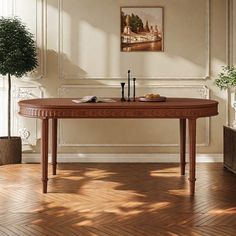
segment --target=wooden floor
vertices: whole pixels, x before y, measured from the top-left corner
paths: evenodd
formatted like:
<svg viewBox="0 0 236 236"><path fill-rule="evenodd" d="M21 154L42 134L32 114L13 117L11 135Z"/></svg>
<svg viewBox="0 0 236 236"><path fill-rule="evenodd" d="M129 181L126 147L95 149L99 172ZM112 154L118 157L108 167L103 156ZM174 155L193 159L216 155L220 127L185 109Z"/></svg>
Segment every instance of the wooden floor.
<svg viewBox="0 0 236 236"><path fill-rule="evenodd" d="M188 194L188 182L187 177L180 176L178 165L174 164L60 164L58 174L55 178L50 176L48 194L41 194L40 164L24 164L19 165L0 166L0 236L9 235L35 235L57 235L68 236L72 235L87 236L97 235L102 236L144 236L165 235L169 236L184 235L192 236L203 235L227 236L236 235L236 175L224 170L221 164L197 164L196 196L192 199Z"/></svg>

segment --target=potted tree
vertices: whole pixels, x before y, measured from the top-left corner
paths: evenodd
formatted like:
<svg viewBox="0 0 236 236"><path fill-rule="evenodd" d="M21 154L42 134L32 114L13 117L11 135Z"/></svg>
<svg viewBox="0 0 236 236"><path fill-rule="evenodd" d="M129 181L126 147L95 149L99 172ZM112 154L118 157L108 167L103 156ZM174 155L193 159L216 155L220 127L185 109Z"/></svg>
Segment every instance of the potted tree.
<svg viewBox="0 0 236 236"><path fill-rule="evenodd" d="M37 58L36 47L33 35L27 30L26 26L22 23L20 19L16 17L10 18L6 18L2 17L0 20L0 74L7 75L8 81L8 135L5 137L0 137L0 164L21 163L21 150L22 150L20 137L12 137L11 134L11 76L15 76L16 78L20 78L28 72L32 70L37 67Z"/></svg>

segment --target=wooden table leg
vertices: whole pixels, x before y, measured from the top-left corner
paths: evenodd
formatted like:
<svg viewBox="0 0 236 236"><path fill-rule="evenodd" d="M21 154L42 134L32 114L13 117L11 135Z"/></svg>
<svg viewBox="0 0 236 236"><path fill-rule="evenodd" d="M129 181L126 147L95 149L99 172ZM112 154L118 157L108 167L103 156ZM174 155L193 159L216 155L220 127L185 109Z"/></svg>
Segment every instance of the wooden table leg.
<svg viewBox="0 0 236 236"><path fill-rule="evenodd" d="M53 175L56 175L57 161L57 119L52 119L52 169Z"/></svg>
<svg viewBox="0 0 236 236"><path fill-rule="evenodd" d="M196 119L189 119L188 121L189 127L189 172L190 190L190 195L194 195L195 189L195 183L196 179L195 177L196 159Z"/></svg>
<svg viewBox="0 0 236 236"><path fill-rule="evenodd" d="M42 192L45 193L47 193L47 189L48 175L48 119L42 119L42 128L41 145L41 152L42 164L41 162L42 168L42 178L43 188Z"/></svg>
<svg viewBox="0 0 236 236"><path fill-rule="evenodd" d="M180 159L181 171L181 175L185 175L186 156L186 119L180 119Z"/></svg>

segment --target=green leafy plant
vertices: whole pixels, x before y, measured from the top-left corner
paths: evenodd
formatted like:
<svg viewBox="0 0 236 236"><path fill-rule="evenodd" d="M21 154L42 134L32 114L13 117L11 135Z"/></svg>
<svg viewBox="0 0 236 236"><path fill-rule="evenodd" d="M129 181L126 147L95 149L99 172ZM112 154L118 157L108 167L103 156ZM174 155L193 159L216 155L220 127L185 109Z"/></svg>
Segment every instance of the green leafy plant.
<svg viewBox="0 0 236 236"><path fill-rule="evenodd" d="M224 66L221 73L220 73L218 78L215 80L215 84L221 89L225 89L233 87L236 87L236 68L235 66L231 66L227 65L229 66Z"/></svg>
<svg viewBox="0 0 236 236"><path fill-rule="evenodd" d="M37 63L37 58L36 47L33 35L28 30L24 24L22 23L20 19L16 17L10 18L6 18L2 17L0 20L0 74L8 76L8 137L10 140L11 134L11 127L10 123L11 119L11 76L22 77L26 73L32 70L37 67L38 61Z"/></svg>

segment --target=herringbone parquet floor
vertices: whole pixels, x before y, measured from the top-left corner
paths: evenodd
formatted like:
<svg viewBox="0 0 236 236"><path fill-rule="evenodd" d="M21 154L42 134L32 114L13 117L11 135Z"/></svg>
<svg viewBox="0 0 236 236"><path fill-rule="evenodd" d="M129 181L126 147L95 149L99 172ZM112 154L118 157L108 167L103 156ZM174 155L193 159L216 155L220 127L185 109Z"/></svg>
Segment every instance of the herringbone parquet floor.
<svg viewBox="0 0 236 236"><path fill-rule="evenodd" d="M41 194L40 164L23 164L19 165L0 166L0 236L8 235L33 236L57 235L66 236L74 235L85 236L152 236L159 235L173 236L180 235L195 236L200 235L213 236L236 236L236 175L224 170L221 164L197 164L196 196L192 199L188 194L188 165L186 177L180 176L178 165L174 164L59 164L58 176L50 176L48 194Z"/></svg>

